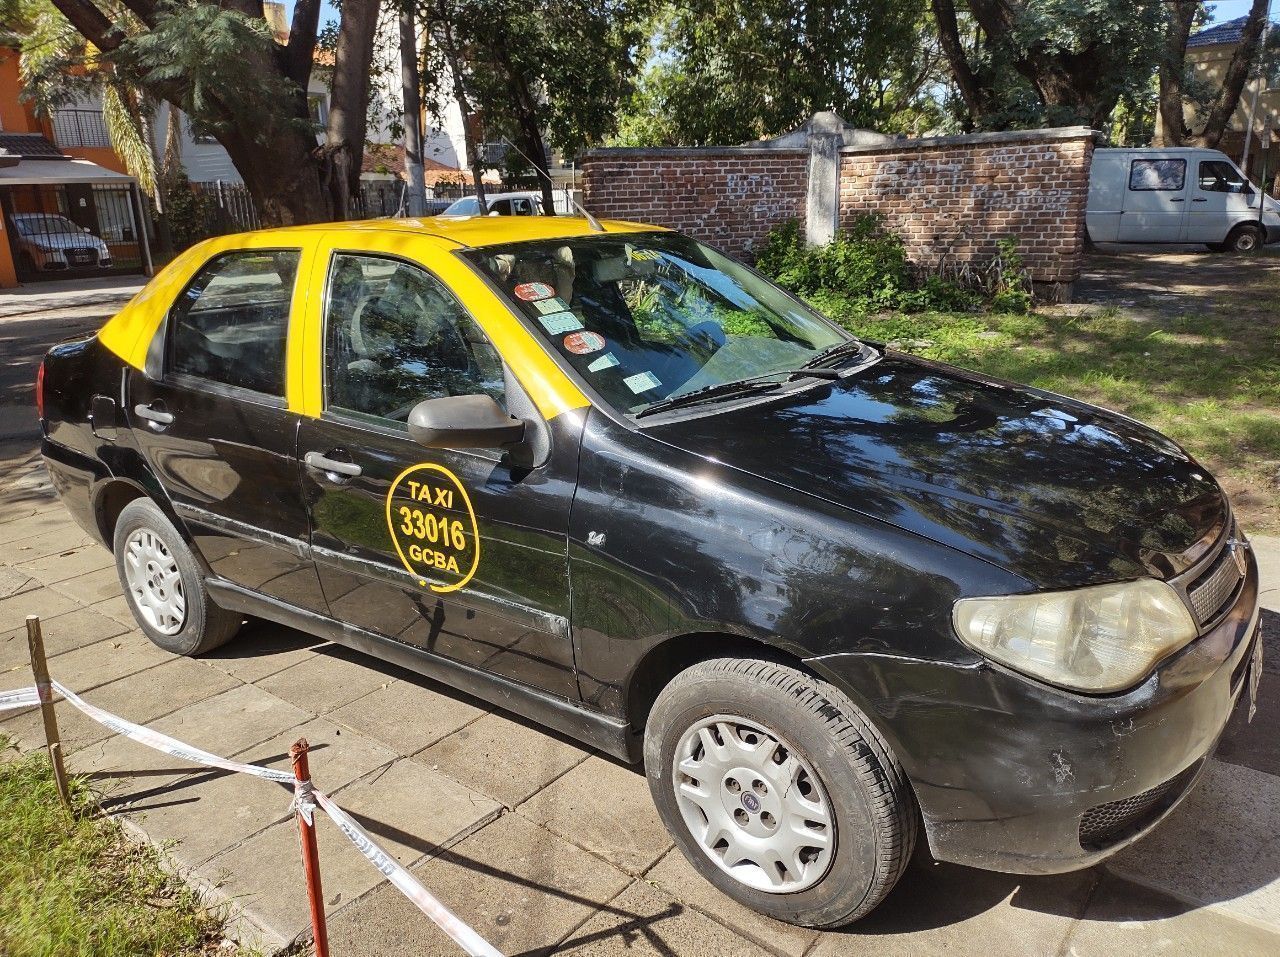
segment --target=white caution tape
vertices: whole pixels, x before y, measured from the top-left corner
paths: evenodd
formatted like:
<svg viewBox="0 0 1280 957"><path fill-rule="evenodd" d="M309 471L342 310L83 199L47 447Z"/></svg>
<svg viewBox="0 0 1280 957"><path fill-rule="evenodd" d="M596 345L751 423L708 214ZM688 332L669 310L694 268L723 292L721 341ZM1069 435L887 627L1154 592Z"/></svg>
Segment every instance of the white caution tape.
<svg viewBox="0 0 1280 957"><path fill-rule="evenodd" d="M320 806L363 855L427 916L440 927L472 957L502 957L502 955L435 897L371 837L340 807L308 781L299 783L292 774L260 766L235 762L196 748L163 734L128 721L88 703L55 680L51 686L70 703L91 718L113 731L166 754L196 763L295 785L294 809L311 825L315 807ZM0 693L0 710L39 704L38 690L32 687Z"/></svg>
<svg viewBox="0 0 1280 957"><path fill-rule="evenodd" d="M364 856L395 886L472 957L502 957L501 953L494 948L433 895L420 883L390 854L386 851L340 807L321 791L315 790L313 795L318 804Z"/></svg>
<svg viewBox="0 0 1280 957"><path fill-rule="evenodd" d="M51 685L69 702L94 720L119 734L172 756L198 763L230 771L250 774L264 779L292 784L294 780L294 774L264 767L232 761L191 746L171 737L128 721L96 707L83 700L56 681Z"/></svg>
<svg viewBox="0 0 1280 957"><path fill-rule="evenodd" d="M0 711L33 706L40 703L36 687L27 687L0 693Z"/></svg>

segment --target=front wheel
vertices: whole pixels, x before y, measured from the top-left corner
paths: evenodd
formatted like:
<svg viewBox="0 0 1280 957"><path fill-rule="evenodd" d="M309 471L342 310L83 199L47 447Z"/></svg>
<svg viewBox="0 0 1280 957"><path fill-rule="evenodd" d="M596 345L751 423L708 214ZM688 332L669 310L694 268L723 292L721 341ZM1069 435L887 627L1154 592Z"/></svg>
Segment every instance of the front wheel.
<svg viewBox="0 0 1280 957"><path fill-rule="evenodd" d="M846 696L828 683L790 666L755 659L723 658L697 663L674 678L659 695L647 721L644 749L646 771L654 801L677 845L703 877L736 901L782 921L818 928L840 927L870 913L896 884L913 852L918 816L908 782L886 742Z"/></svg>
<svg viewBox="0 0 1280 957"><path fill-rule="evenodd" d="M1226 249L1231 252L1248 254L1256 252L1262 248L1263 244L1262 231L1255 225L1244 224L1235 227L1227 238L1225 245Z"/></svg>
<svg viewBox="0 0 1280 957"><path fill-rule="evenodd" d="M243 618L218 606L209 598L198 563L178 531L154 502L141 497L129 503L121 512L116 525L113 544L118 573L129 607L142 630L153 643L171 653L190 656L208 652L228 641L239 629Z"/></svg>

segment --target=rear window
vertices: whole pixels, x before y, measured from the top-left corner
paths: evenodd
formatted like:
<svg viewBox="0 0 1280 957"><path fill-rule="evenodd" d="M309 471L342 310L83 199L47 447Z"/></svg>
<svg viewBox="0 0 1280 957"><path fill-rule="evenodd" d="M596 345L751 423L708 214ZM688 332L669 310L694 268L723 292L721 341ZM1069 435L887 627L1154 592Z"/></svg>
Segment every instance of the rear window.
<svg viewBox="0 0 1280 957"><path fill-rule="evenodd" d="M170 371L277 397L284 396L285 347L290 305L300 257L299 250L256 250L225 254L207 263L171 309Z"/></svg>

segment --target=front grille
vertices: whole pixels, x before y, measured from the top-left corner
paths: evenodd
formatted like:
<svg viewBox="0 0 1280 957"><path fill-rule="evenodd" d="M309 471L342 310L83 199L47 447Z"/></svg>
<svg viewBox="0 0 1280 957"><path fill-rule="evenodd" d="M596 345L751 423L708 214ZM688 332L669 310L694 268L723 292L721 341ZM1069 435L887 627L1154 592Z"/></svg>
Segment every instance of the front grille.
<svg viewBox="0 0 1280 957"><path fill-rule="evenodd" d="M1223 548L1214 564L1194 583L1188 589L1187 594L1199 624L1203 625L1211 621L1234 594L1243 577L1235 557L1235 546L1229 542Z"/></svg>
<svg viewBox="0 0 1280 957"><path fill-rule="evenodd" d="M1096 806L1082 816L1079 832L1080 845L1087 851L1100 851L1143 830L1159 817L1175 803L1195 776L1202 762L1197 762L1170 780L1132 797Z"/></svg>
<svg viewBox="0 0 1280 957"><path fill-rule="evenodd" d="M79 247L70 247L63 250L64 256L69 264L78 265L91 265L96 264L98 257L96 250Z"/></svg>

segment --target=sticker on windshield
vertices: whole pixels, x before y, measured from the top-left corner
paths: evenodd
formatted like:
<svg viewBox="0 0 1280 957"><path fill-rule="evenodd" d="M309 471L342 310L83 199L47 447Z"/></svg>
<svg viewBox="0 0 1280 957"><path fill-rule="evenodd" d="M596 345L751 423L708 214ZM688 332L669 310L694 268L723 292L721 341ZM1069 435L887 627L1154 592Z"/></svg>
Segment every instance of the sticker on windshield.
<svg viewBox="0 0 1280 957"><path fill-rule="evenodd" d="M568 310L568 304L558 297L554 297L549 299L532 303L538 312L545 315Z"/></svg>
<svg viewBox="0 0 1280 957"><path fill-rule="evenodd" d="M661 384L659 379L650 371L647 371L624 378L623 382L632 392L636 394L656 388Z"/></svg>
<svg viewBox="0 0 1280 957"><path fill-rule="evenodd" d="M480 544L475 513L465 488L451 471L432 462L412 466L400 473L391 485L386 498L386 521L398 554L405 568L412 574L419 585L440 593L461 589L473 576L479 564Z"/></svg>
<svg viewBox="0 0 1280 957"><path fill-rule="evenodd" d="M538 282L527 282L516 285L513 290L516 297L524 301L535 301L547 299L555 296L555 289L546 283Z"/></svg>
<svg viewBox="0 0 1280 957"><path fill-rule="evenodd" d="M581 329L583 328L581 321L572 313L567 311L562 311L553 314L540 316L539 320L548 333L553 335L562 334Z"/></svg>
<svg viewBox="0 0 1280 957"><path fill-rule="evenodd" d="M606 339L597 333L589 331L572 332L564 338L563 345L567 352L578 355L590 354L602 350L606 345Z"/></svg>
<svg viewBox="0 0 1280 957"><path fill-rule="evenodd" d="M594 360L588 366L588 370L593 373L600 372L618 365L618 361L614 355L610 352L605 354Z"/></svg>

